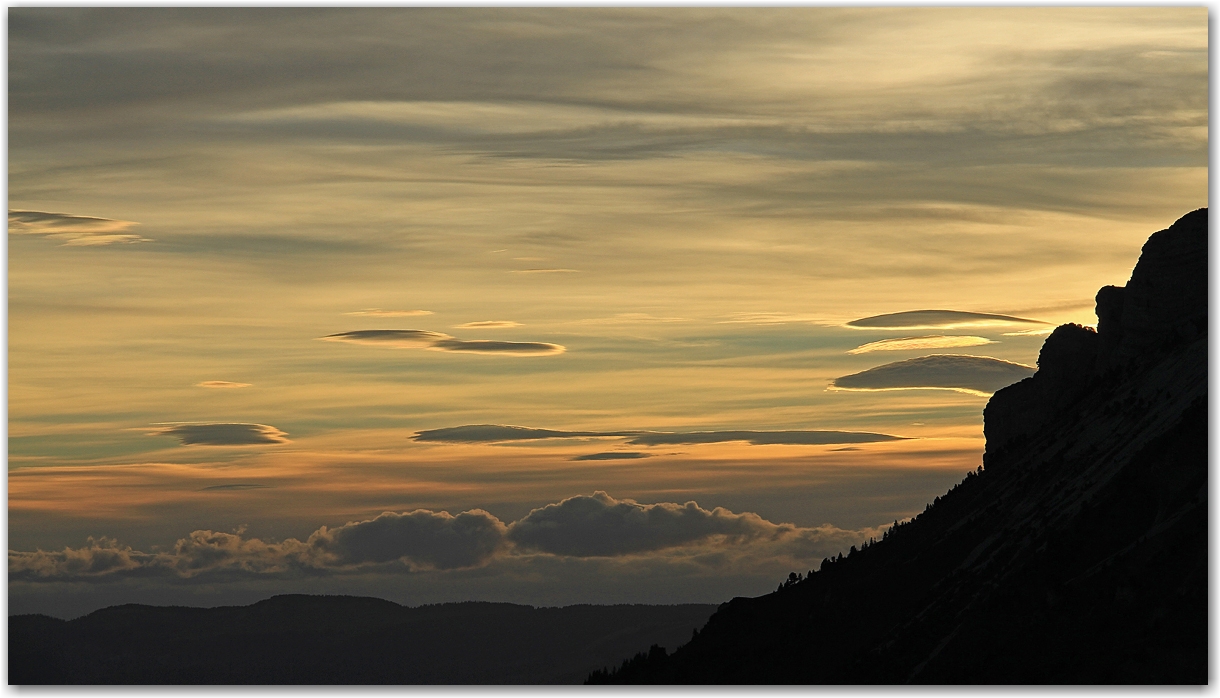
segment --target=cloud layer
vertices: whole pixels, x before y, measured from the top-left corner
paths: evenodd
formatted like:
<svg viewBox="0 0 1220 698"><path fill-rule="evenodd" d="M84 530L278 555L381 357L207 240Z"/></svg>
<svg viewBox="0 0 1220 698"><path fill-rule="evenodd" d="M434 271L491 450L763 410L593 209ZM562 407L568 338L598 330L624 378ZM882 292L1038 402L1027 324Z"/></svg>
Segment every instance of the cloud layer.
<svg viewBox="0 0 1220 698"><path fill-rule="evenodd" d="M458 443L487 443L530 440L599 437L630 437L627 443L635 445L698 444L744 441L757 445L789 444L794 445L811 445L876 442L898 440L906 438L878 433L823 430L757 431L741 430L684 432L620 431L568 431L488 424L479 424L420 431L413 438L418 441L428 441ZM584 460L607 459L623 457L603 454L604 458L580 457Z"/></svg>
<svg viewBox="0 0 1220 698"><path fill-rule="evenodd" d="M882 390L912 388L941 388L986 395L1031 375L1037 370L1033 367L993 358L962 355L931 355L883 365L836 379L830 384L832 388L855 390Z"/></svg>
<svg viewBox="0 0 1220 698"><path fill-rule="evenodd" d="M64 241L64 246L100 246L121 243L147 242L152 240L126 231L139 224L129 221L61 213L9 209L8 228L10 234L40 235Z"/></svg>
<svg viewBox="0 0 1220 698"><path fill-rule="evenodd" d="M896 338L877 341L864 344L847 352L849 354L859 354L877 351L910 351L915 350L922 351L932 349L957 348L990 344L995 341L983 337L973 336L957 336L932 335L928 336Z"/></svg>
<svg viewBox="0 0 1220 698"><path fill-rule="evenodd" d="M319 338L319 340L386 347L424 349L460 353L493 354L519 356L539 356L560 354L567 350L562 345L540 342L524 342L489 340L462 340L443 333L424 330L358 330L334 334Z"/></svg>
<svg viewBox="0 0 1220 698"><path fill-rule="evenodd" d="M629 499L618 500L599 490L591 495L578 495L533 510L508 526L486 510L475 509L457 514L419 510L401 513L387 512L368 520L350 522L334 528L321 526L303 541L292 538L277 543L235 534L200 529L177 541L169 551L141 552L107 538L89 538L86 546L55 551L9 551L9 581L79 581L129 576L215 579L217 575L259 576L310 575L372 571L395 573L465 569L484 566L497 559L542 555L566 558L664 556L677 549L704 557L706 564L716 564L717 555L730 552L784 556L812 563L878 533L877 529L850 531L827 525L810 528L770 522L753 513L735 513L723 508L704 509L695 502L642 504Z"/></svg>
<svg viewBox="0 0 1220 698"><path fill-rule="evenodd" d="M359 316L382 317L394 317L421 316L432 315L433 311L423 310L385 310L378 308L371 308L358 311L354 311L346 313L348 315Z"/></svg>
<svg viewBox="0 0 1220 698"><path fill-rule="evenodd" d="M1047 324L1041 321L1006 315L946 310L916 310L872 316L851 321L845 324L849 327L876 329L913 329L970 327L1012 324Z"/></svg>
<svg viewBox="0 0 1220 698"><path fill-rule="evenodd" d="M453 326L458 329L487 329L510 328L522 326L521 324L513 321L474 321Z"/></svg>
<svg viewBox="0 0 1220 698"><path fill-rule="evenodd" d="M647 453L632 451L608 451L581 455L571 458L572 461L590 461L613 460L626 460L641 459L653 456Z"/></svg>
<svg viewBox="0 0 1220 698"><path fill-rule="evenodd" d="M182 445L241 446L246 445L280 444L289 443L286 433L272 426L258 424L236 423L194 423L160 426L154 430L153 434L177 437Z"/></svg>
<svg viewBox="0 0 1220 698"><path fill-rule="evenodd" d="M252 385L248 383L233 382L229 381L211 380L213 381L205 381L195 384L196 387L199 387L215 389L231 389L249 387Z"/></svg>

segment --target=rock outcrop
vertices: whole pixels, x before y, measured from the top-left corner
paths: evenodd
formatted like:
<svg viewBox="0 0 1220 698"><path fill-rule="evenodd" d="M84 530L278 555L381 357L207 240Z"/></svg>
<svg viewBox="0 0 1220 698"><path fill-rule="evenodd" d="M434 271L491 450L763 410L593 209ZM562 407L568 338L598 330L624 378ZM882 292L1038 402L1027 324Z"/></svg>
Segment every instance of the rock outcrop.
<svg viewBox="0 0 1220 698"><path fill-rule="evenodd" d="M988 446L983 461L989 468L996 459L995 455L1020 443L1048 423L1067 415L1079 398L1099 383L1114 381L1158 360L1165 352L1207 336L1207 208L1184 215L1169 228L1153 234L1145 244L1126 287L1104 286L1096 295L1097 332L1075 324L1059 326L1048 338L1040 351L1037 374L996 392L984 410L984 432Z"/></svg>

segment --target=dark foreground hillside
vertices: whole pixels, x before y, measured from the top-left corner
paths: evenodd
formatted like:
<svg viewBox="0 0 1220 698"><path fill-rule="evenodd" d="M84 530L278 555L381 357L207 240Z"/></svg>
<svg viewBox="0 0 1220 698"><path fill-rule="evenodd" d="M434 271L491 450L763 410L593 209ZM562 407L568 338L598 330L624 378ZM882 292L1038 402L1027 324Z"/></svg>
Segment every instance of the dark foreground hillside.
<svg viewBox="0 0 1220 698"><path fill-rule="evenodd" d="M688 639L715 609L709 605L646 606L632 605L543 608L501 603L451 603L410 608L374 598L293 595L279 596L245 607L194 608L129 605L107 608L70 621L39 615L12 616L9 620L9 684L523 684L578 683L591 671L654 642L671 648Z"/></svg>
<svg viewBox="0 0 1220 698"><path fill-rule="evenodd" d="M1105 287L1097 294L1098 330L1062 325L1044 342L1036 375L995 393L985 411L986 463L912 521L890 531L884 539L840 559L824 561L819 570L762 598L738 598L722 605L694 639L671 655L656 647L612 671L592 674L589 683L879 683L1202 684L1208 683L1207 626L1207 210L1201 208L1150 238L1126 287Z"/></svg>

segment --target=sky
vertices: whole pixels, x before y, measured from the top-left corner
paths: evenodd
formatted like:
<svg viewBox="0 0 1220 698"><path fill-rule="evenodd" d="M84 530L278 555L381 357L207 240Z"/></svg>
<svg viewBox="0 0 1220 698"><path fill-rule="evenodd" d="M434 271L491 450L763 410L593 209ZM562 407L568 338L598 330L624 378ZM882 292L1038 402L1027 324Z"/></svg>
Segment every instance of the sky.
<svg viewBox="0 0 1220 698"><path fill-rule="evenodd" d="M1207 8L364 8L19 8L9 8L8 477L9 610L71 617L114 603L233 604L287 592L373 595L410 605L473 599L535 604L707 602L756 595L913 515L982 463L982 409L992 391L1033 374L1042 339L1059 323L1096 324L1093 299L1101 285L1125 283L1147 236L1207 202Z"/></svg>

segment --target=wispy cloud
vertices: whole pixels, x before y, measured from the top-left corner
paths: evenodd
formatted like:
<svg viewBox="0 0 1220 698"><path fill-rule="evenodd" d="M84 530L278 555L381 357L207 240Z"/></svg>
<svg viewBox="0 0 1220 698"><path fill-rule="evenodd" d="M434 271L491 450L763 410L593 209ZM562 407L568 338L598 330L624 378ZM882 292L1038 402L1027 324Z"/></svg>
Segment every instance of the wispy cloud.
<svg viewBox="0 0 1220 698"><path fill-rule="evenodd" d="M871 316L847 322L846 327L873 329L946 329L1014 324L1047 324L1042 321L1006 315L948 310L917 310Z"/></svg>
<svg viewBox="0 0 1220 698"><path fill-rule="evenodd" d="M805 314L797 314L774 312L756 312L750 313L741 312L731 314L728 320L719 321L723 324L758 324L762 325L771 324L784 324L792 322L809 323L816 323L824 321L823 317Z"/></svg>
<svg viewBox="0 0 1220 698"><path fill-rule="evenodd" d="M386 347L424 349L460 353L493 354L516 356L539 356L560 354L567 350L561 345L542 342L527 342L488 340L462 340L443 333L414 329L408 330L361 330L339 333L319 338L319 340Z"/></svg>
<svg viewBox="0 0 1220 698"><path fill-rule="evenodd" d="M245 445L280 444L289 443L286 433L272 426L258 424L236 423L188 423L184 424L157 425L152 434L177 437L182 445L240 446Z"/></svg>
<svg viewBox="0 0 1220 698"><path fill-rule="evenodd" d="M214 485L201 488L200 491L239 491L255 489L263 489L270 488L270 485L249 483L233 483L235 484Z"/></svg>
<svg viewBox="0 0 1220 698"><path fill-rule="evenodd" d="M480 424L423 430L414 435L413 440L458 443L490 443L506 441L591 437L614 437L632 435L639 432L562 431L506 425Z"/></svg>
<svg viewBox="0 0 1220 698"><path fill-rule="evenodd" d="M867 343L848 351L849 354L859 354L880 351L903 351L966 347L983 345L994 343L994 340L976 336L956 336L932 335L930 336L910 337L890 339Z"/></svg>
<svg viewBox="0 0 1220 698"><path fill-rule="evenodd" d="M662 323L687 322L688 318L655 316L647 313L619 313L609 317L583 319L575 321L571 324L590 325L642 324L651 323Z"/></svg>
<svg viewBox="0 0 1220 698"><path fill-rule="evenodd" d="M511 321L475 321L452 326L456 329L487 329L510 328L522 326L522 323Z"/></svg>
<svg viewBox="0 0 1220 698"><path fill-rule="evenodd" d="M993 358L964 355L931 355L882 365L854 374L837 378L830 385L830 389L863 390L923 389L946 389L986 396L1001 388L1030 376L1036 371L1034 367Z"/></svg>
<svg viewBox="0 0 1220 698"><path fill-rule="evenodd" d="M147 242L152 240L127 231L139 224L131 221L61 213L10 209L8 216L9 234L39 235L63 241L64 246L101 246L119 243Z"/></svg>
<svg viewBox="0 0 1220 698"><path fill-rule="evenodd" d="M195 384L196 387L216 389L231 389L249 387L253 384L236 382L216 380L210 381L203 381Z"/></svg>
<svg viewBox="0 0 1220 698"><path fill-rule="evenodd" d="M652 457L652 454L633 451L608 451L581 455L571 458L572 461L591 461L614 460L627 460L640 459Z"/></svg>
<svg viewBox="0 0 1220 698"><path fill-rule="evenodd" d="M459 443L491 443L507 441L599 437L630 437L627 443L635 445L698 444L744 441L754 445L813 445L875 442L900 440L906 437L863 432L816 430L766 431L733 430L729 431L674 432L634 431L565 431L501 425L483 424L453 427L421 431L414 436L414 440ZM602 454L592 454L596 456L604 455L606 459L626 457ZM599 459L582 457L578 459Z"/></svg>
<svg viewBox="0 0 1220 698"><path fill-rule="evenodd" d="M1054 328L1048 327L1046 328L1042 328L1019 331L1002 333L1005 336L1042 336L1051 334L1054 330Z"/></svg>
<svg viewBox="0 0 1220 698"><path fill-rule="evenodd" d="M902 440L906 437L864 432L799 430L790 431L718 431L696 432L646 432L632 438L627 443L638 445L699 444L744 441L754 445L816 445L850 443L863 443Z"/></svg>
<svg viewBox="0 0 1220 698"><path fill-rule="evenodd" d="M533 268L535 269L511 270L508 273L525 274L540 274L563 273L578 273L580 270L567 268Z"/></svg>
<svg viewBox="0 0 1220 698"><path fill-rule="evenodd" d="M348 312L344 314L356 316L385 317L425 316L434 314L433 311L425 310L385 310L378 308L372 308L363 310Z"/></svg>

